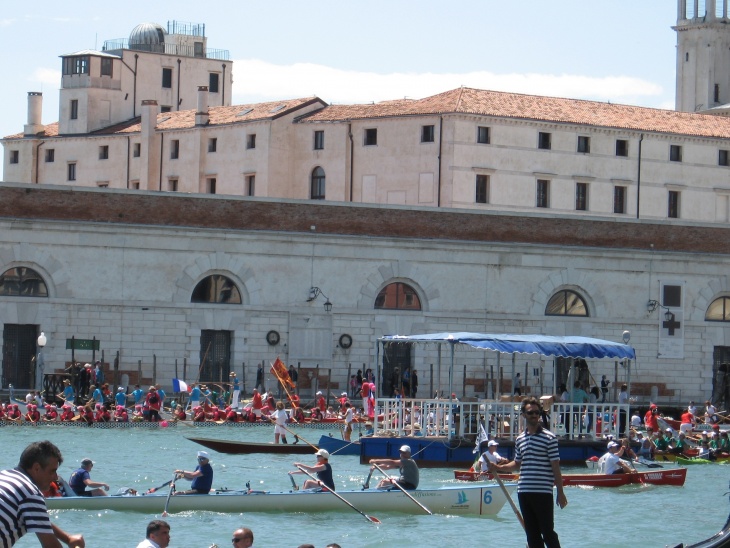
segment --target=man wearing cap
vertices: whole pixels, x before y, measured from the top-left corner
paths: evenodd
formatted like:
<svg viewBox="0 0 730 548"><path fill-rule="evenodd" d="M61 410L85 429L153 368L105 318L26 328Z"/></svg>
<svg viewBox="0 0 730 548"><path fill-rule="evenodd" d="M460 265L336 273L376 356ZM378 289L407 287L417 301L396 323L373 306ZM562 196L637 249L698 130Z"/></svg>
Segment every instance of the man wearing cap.
<svg viewBox="0 0 730 548"><path fill-rule="evenodd" d="M395 481L404 489L409 490L413 490L417 489L419 482L419 470L417 464L411 457L411 448L407 445L402 445L399 451L400 455L400 459L370 459L370 464L377 465L384 469L388 469L399 468L400 473L400 477L396 479L388 477L380 481L377 487L379 489L389 489L394 487ZM375 470L373 465L371 471Z"/></svg>
<svg viewBox="0 0 730 548"><path fill-rule="evenodd" d="M510 461L497 453L498 442L494 440L489 440L487 450L480 457L478 462L481 464L481 472L484 473L488 472L489 462L496 464L505 464Z"/></svg>
<svg viewBox="0 0 730 548"><path fill-rule="evenodd" d="M324 414L326 412L327 408L326 402L324 397L321 391L317 391L316 396L317 400L316 405L319 408L320 412Z"/></svg>
<svg viewBox="0 0 730 548"><path fill-rule="evenodd" d="M208 494L211 489L213 481L213 469L209 462L209 454L205 451L198 451L197 456L198 464L194 471L176 470L175 474L187 480L192 480L191 489L184 491L176 491L174 495L199 494Z"/></svg>
<svg viewBox="0 0 730 548"><path fill-rule="evenodd" d="M621 458L623 455L625 450L624 446L612 440L607 443L608 452L599 459L599 473L611 475L611 474L624 473L631 473L632 470L628 463Z"/></svg>
<svg viewBox="0 0 730 548"><path fill-rule="evenodd" d="M323 485L335 492L335 487L331 465L329 463L329 452L324 449L320 449L315 453L317 460L317 464L313 466L308 466L295 461L294 465L298 469L295 471L290 471L288 475L299 474L303 474L303 470L311 474L316 473L318 481L311 479L306 480L303 485L303 489L308 489L320 487Z"/></svg>
<svg viewBox="0 0 730 548"><path fill-rule="evenodd" d="M72 405L74 404L74 400L75 396L74 390L70 380L64 378L63 385L64 383L63 395L62 397L65 403Z"/></svg>
<svg viewBox="0 0 730 548"><path fill-rule="evenodd" d="M649 408L644 417L644 424L647 429L651 428L655 432L659 431L658 418L658 410L656 404L651 404Z"/></svg>
<svg viewBox="0 0 730 548"><path fill-rule="evenodd" d="M126 395L124 391L124 387L120 386L119 386L115 395L115 402L117 406L120 406L125 407L126 405Z"/></svg>
<svg viewBox="0 0 730 548"><path fill-rule="evenodd" d="M90 470L94 467L94 462L88 458L84 458L81 462L81 466L72 473L68 483L71 488L77 496L82 496L86 497L93 496L106 496L106 493L109 489L109 485L101 482L95 482L90 479ZM87 491L87 487L92 489Z"/></svg>

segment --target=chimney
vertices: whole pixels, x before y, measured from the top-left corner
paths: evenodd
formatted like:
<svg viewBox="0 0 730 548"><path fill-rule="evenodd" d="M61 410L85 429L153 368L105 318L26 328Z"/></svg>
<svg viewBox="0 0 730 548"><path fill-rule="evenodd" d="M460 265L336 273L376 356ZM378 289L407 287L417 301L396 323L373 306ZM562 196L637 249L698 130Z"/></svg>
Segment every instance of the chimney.
<svg viewBox="0 0 730 548"><path fill-rule="evenodd" d="M41 122L42 116L42 92L28 92L28 108L27 123L24 127L24 136L35 136L43 131L44 127Z"/></svg>
<svg viewBox="0 0 730 548"><path fill-rule="evenodd" d="M140 141L141 149L139 179L140 189L149 190L154 190L158 189L159 183L159 160L160 156L159 145L159 139L155 132L158 110L158 104L156 100L142 100L141 107L141 122Z"/></svg>
<svg viewBox="0 0 730 548"><path fill-rule="evenodd" d="M207 86L198 86L197 106L197 110L195 118L195 122L196 126L208 125L209 121L208 90Z"/></svg>

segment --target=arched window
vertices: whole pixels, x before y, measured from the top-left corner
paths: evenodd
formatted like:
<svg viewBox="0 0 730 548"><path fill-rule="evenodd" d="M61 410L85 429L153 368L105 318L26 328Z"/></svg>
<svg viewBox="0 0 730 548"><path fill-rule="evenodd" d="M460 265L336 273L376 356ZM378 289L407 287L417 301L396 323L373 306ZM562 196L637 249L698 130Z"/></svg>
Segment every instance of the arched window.
<svg viewBox="0 0 730 548"><path fill-rule="evenodd" d="M724 296L726 297L720 297L714 300L709 306L705 316L705 320L710 321L730 322L730 297Z"/></svg>
<svg viewBox="0 0 730 548"><path fill-rule="evenodd" d="M242 301L239 289L232 280L222 275L212 275L205 278L198 283L193 291L191 301L195 303L211 303L234 304L241 304Z"/></svg>
<svg viewBox="0 0 730 548"><path fill-rule="evenodd" d="M575 292L570 290L562 290L555 293L550 299L546 307L545 314L549 316L588 316L588 309L585 302L582 297Z"/></svg>
<svg viewBox="0 0 730 548"><path fill-rule="evenodd" d="M15 267L4 272L0 278L0 296L46 297L48 297L47 287L43 279L35 270L24 267Z"/></svg>
<svg viewBox="0 0 730 548"><path fill-rule="evenodd" d="M311 199L325 199L325 173L323 169L318 166L312 171L311 180Z"/></svg>
<svg viewBox="0 0 730 548"><path fill-rule="evenodd" d="M399 282L395 282L388 285L382 289L376 298L374 308L379 309L410 310L421 311L421 304L418 295L414 289L407 284Z"/></svg>

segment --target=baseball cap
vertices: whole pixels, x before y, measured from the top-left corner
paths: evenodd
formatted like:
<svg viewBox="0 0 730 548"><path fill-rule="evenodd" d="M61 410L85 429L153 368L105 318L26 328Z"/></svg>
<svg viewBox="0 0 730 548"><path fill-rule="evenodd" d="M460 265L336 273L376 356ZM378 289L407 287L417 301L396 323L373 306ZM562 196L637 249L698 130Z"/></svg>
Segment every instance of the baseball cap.
<svg viewBox="0 0 730 548"><path fill-rule="evenodd" d="M316 395L322 395L322 393L323 392L320 391L316 392Z"/></svg>
<svg viewBox="0 0 730 548"><path fill-rule="evenodd" d="M209 456L208 452L202 450L197 452L197 457L199 458L203 458L209 460Z"/></svg>
<svg viewBox="0 0 730 548"><path fill-rule="evenodd" d="M328 451L324 449L319 449L315 454L316 456L320 456L326 459L329 459L330 455Z"/></svg>
<svg viewBox="0 0 730 548"><path fill-rule="evenodd" d="M120 386L119 386L117 390L120 391L118 392L124 391L124 387Z"/></svg>
<svg viewBox="0 0 730 548"><path fill-rule="evenodd" d="M607 446L608 449L611 449L615 447L619 447L619 445L618 443L614 441L610 441Z"/></svg>
<svg viewBox="0 0 730 548"><path fill-rule="evenodd" d="M489 440L488 445L488 447L496 446L500 445L494 440Z"/></svg>
<svg viewBox="0 0 730 548"><path fill-rule="evenodd" d="M400 447L399 451L403 453L411 453L411 449L410 446L406 445L404 445Z"/></svg>

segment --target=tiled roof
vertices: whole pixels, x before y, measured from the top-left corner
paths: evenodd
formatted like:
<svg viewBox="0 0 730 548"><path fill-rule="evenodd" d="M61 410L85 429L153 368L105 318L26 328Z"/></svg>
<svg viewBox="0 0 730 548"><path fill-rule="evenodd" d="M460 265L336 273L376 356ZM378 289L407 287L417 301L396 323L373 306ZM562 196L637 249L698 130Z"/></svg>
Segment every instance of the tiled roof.
<svg viewBox="0 0 730 548"><path fill-rule="evenodd" d="M404 100L362 105L333 105L306 117L301 121L312 122L332 122L361 119L416 115L468 114L603 127L650 132L671 133L694 136L721 138L730 138L730 118L719 116L707 115L583 100L549 97L464 88L459 88L419 100Z"/></svg>

